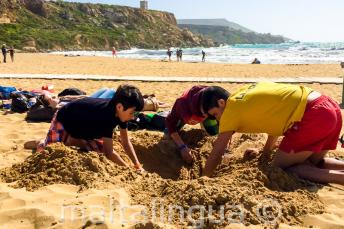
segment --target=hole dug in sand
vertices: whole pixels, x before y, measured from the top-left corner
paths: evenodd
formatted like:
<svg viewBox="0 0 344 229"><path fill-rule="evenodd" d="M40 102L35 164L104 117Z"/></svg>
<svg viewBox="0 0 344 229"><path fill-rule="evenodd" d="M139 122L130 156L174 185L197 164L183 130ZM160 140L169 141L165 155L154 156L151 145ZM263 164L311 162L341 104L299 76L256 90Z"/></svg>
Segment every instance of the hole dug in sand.
<svg viewBox="0 0 344 229"><path fill-rule="evenodd" d="M324 212L324 207L315 191L319 187L314 184L302 180L277 168L273 168L269 165L272 155L266 154L243 158L243 152L248 147L261 147L264 143L265 135L237 135L232 141L230 153L225 155L221 164L216 170L213 178L200 177L202 167L205 163L206 159L212 148L212 144L215 138L206 136L201 130L189 130L181 134L187 145L193 150L195 157L195 163L191 166L185 165L180 158L172 141L163 138L162 133L142 131L131 133L132 142L140 160L148 173L140 174L131 169L126 169L115 165L103 156L93 152L86 153L60 144L56 144L49 147L43 153L30 155L23 163L16 164L1 171L1 178L7 182L14 182L12 186L18 188L24 187L28 190L33 191L44 186L57 183L64 183L78 185L81 190L96 187L100 188L105 183L110 183L124 187L131 193L132 203L146 206L150 220L162 223L167 222L182 227L195 224L209 228L220 228L236 221L246 225L282 222L291 225L297 225L302 223L302 216L309 214L318 214ZM114 140L115 148L121 155L125 155L117 137ZM215 222L223 217L225 220ZM200 219L192 222L192 219Z"/></svg>

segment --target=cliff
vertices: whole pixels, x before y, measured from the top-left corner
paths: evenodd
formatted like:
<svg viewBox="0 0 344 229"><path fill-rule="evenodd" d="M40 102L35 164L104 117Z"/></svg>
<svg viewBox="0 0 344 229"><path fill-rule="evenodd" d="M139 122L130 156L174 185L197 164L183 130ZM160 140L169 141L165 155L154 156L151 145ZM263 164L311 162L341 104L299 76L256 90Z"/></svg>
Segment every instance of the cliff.
<svg viewBox="0 0 344 229"><path fill-rule="evenodd" d="M157 49L171 46L178 47L209 46L213 46L212 40L204 38L202 35L195 35L187 29L182 29L178 27L176 20L173 14L166 12L147 10L129 7L98 4L70 3L59 1L27 0L1 0L0 5L0 41L9 45L13 45L17 48L29 51L62 50L108 50L113 46L122 49L127 49L132 47Z"/></svg>

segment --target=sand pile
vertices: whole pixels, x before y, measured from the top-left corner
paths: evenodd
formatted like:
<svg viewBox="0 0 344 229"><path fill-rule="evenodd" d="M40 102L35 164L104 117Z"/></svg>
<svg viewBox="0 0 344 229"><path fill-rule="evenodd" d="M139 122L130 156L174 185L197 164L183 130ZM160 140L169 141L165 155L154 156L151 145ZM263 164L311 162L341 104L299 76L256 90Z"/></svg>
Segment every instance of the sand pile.
<svg viewBox="0 0 344 229"><path fill-rule="evenodd" d="M301 217L306 214L322 213L324 208L315 191L319 188L316 184L302 180L277 168L273 168L268 164L271 160L271 154L265 154L254 157L243 157L243 151L248 147L264 145L264 135L242 135L234 138L230 152L224 156L223 162L216 171L212 179L200 177L201 168L205 163L206 158L212 147L215 137L206 137L198 131L194 130L183 134L185 138L198 140L188 144L192 146L194 153L199 152L195 157L196 161L193 166L182 166L179 170L179 177L174 180L158 179L153 180L144 179L132 186L131 191L135 203L153 207L152 200L158 201L154 205L159 210L153 211L160 217L160 208L164 209L165 222L168 222L169 206L177 205L184 210L184 219L175 208L172 216L169 220L175 224L185 225L200 225L217 228L235 222L241 222L245 224L285 223L293 225L301 223ZM205 218L199 221L185 220L188 211L195 206L204 206L203 210L198 209L191 214L194 219ZM223 214L227 219L222 224L214 222L210 219L220 219ZM167 165L175 161L161 158L160 163ZM154 152L157 156L160 152ZM220 213L224 209L224 214ZM151 149L147 149L152 153Z"/></svg>
<svg viewBox="0 0 344 229"><path fill-rule="evenodd" d="M73 148L67 147L59 143L47 147L42 153L35 153L26 159L23 163L15 164L11 168L7 168L1 171L2 179L6 182L15 182L12 186L16 188L20 188L25 187L27 190L32 191L44 186L61 183L77 185L82 189L94 187L95 183L104 182L114 182L113 178L116 177L121 179L124 175L126 180L130 180L130 177L134 177L135 171L128 170L116 165L107 159L106 157L95 152L83 152Z"/></svg>
<svg viewBox="0 0 344 229"><path fill-rule="evenodd" d="M261 147L264 143L265 135L238 135L234 138L229 152L224 156L222 164L217 168L213 178L200 177L202 167L211 149L215 138L206 136L201 130L191 130L182 133L182 137L195 154L195 162L192 166L184 164L180 158L174 144L168 139L164 139L161 133L142 131L131 133L132 142L140 160L148 173L140 174L133 170L125 169L115 165L103 156L93 152L87 153L58 144L53 145L41 154L34 154L25 161L1 172L2 178L7 182L15 182L13 187L25 187L30 191L46 185L57 183L65 183L79 185L81 189L93 187L105 182L109 182L127 188L132 197L132 203L146 206L151 220L162 223L167 222L180 226L195 225L216 228L224 226L234 222L241 222L245 224L286 223L292 225L301 224L301 217L307 214L315 214L324 212L324 207L315 191L320 187L313 183L302 180L277 168L272 168L269 164L271 160L271 154L264 154L256 156L243 157L244 150L248 147ZM124 154L116 137L114 141L116 150ZM226 218L220 222L215 222L223 216ZM171 208L176 204L179 210Z"/></svg>

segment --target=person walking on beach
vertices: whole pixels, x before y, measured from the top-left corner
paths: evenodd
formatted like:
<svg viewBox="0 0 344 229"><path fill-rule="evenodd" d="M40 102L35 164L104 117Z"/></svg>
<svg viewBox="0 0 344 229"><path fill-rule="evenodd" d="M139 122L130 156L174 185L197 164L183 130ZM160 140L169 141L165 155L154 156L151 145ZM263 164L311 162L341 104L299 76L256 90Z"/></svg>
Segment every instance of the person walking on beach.
<svg viewBox="0 0 344 229"><path fill-rule="evenodd" d="M12 63L14 62L14 55L15 51L13 45L8 51L10 55Z"/></svg>
<svg viewBox="0 0 344 229"><path fill-rule="evenodd" d="M3 62L6 63L6 59L7 53L6 45L4 43L2 46Z"/></svg>
<svg viewBox="0 0 344 229"><path fill-rule="evenodd" d="M179 49L179 60L182 61L183 51L182 49Z"/></svg>
<svg viewBox="0 0 344 229"><path fill-rule="evenodd" d="M204 50L202 50L202 62L205 62L205 58L206 54Z"/></svg>
<svg viewBox="0 0 344 229"><path fill-rule="evenodd" d="M117 51L115 47L112 47L112 52L113 60L116 55L116 59L117 57Z"/></svg>
<svg viewBox="0 0 344 229"><path fill-rule="evenodd" d="M181 61L180 60L180 50L178 48L176 52L177 62Z"/></svg>
<svg viewBox="0 0 344 229"><path fill-rule="evenodd" d="M168 48L167 54L170 62L171 60L171 58L173 51L172 52L170 48Z"/></svg>

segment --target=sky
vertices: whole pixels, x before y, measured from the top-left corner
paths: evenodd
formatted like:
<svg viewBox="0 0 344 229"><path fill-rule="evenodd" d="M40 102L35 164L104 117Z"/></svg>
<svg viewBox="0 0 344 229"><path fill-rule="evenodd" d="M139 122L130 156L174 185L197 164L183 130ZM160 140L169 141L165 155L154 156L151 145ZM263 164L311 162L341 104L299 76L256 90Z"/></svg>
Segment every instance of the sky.
<svg viewBox="0 0 344 229"><path fill-rule="evenodd" d="M254 31L261 33L270 33L276 35L282 35L294 40L315 42L313 41L326 42L344 41L344 0L148 0L150 9L166 11L174 13L177 19L202 19L225 18L230 21L237 23ZM97 3L102 3L114 5L123 5L137 7L139 6L139 0L65 0L67 1Z"/></svg>

